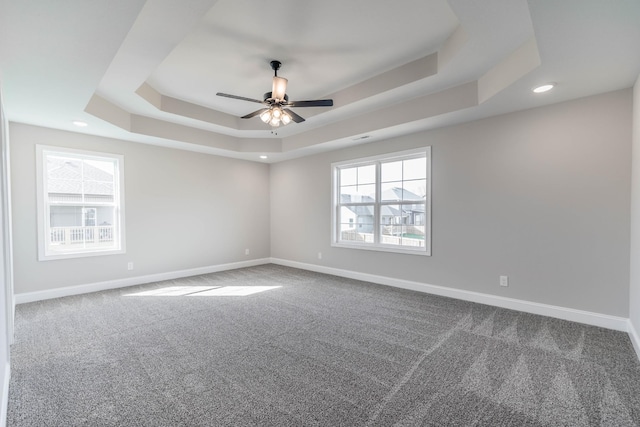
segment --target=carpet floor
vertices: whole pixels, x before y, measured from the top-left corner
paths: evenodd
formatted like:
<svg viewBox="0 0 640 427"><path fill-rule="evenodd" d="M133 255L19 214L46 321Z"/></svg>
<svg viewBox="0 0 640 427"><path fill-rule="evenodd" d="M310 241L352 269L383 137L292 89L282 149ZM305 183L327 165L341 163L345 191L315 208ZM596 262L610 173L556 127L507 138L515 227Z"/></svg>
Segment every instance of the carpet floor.
<svg viewBox="0 0 640 427"><path fill-rule="evenodd" d="M640 364L625 333L462 301L274 265L261 266L20 305L16 309L16 340L12 347L7 426L524 426L640 426Z"/></svg>

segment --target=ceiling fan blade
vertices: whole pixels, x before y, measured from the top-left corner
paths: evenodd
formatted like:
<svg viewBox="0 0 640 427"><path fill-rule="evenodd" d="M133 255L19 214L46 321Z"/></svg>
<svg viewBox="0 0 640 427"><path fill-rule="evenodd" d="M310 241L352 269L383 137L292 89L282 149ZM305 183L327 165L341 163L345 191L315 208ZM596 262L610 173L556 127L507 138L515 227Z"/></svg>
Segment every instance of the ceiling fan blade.
<svg viewBox="0 0 640 427"><path fill-rule="evenodd" d="M295 123L300 123L305 121L305 119L289 109L283 109L283 111L289 115Z"/></svg>
<svg viewBox="0 0 640 427"><path fill-rule="evenodd" d="M235 99L248 101L251 102L259 103L263 104L264 102L262 101L250 98L233 95L219 92L215 95L220 96Z"/></svg>
<svg viewBox="0 0 640 427"><path fill-rule="evenodd" d="M264 108L253 112L241 117L242 119L246 119L254 117L263 113L264 112L269 110L269 108Z"/></svg>
<svg viewBox="0 0 640 427"><path fill-rule="evenodd" d="M318 100L298 101L294 101L283 103L283 105L294 107L326 107L333 106L333 99L326 99L324 100Z"/></svg>

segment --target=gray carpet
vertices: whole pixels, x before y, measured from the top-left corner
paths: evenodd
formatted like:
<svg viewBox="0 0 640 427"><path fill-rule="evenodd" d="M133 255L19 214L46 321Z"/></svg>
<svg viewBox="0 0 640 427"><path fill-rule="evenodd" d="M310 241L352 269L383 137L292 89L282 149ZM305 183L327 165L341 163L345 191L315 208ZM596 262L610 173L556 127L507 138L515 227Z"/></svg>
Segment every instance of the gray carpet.
<svg viewBox="0 0 640 427"><path fill-rule="evenodd" d="M640 367L627 334L554 319L273 265L267 265L17 306L16 315L16 341L13 346L8 415L8 426L379 426L628 426L640 424Z"/></svg>

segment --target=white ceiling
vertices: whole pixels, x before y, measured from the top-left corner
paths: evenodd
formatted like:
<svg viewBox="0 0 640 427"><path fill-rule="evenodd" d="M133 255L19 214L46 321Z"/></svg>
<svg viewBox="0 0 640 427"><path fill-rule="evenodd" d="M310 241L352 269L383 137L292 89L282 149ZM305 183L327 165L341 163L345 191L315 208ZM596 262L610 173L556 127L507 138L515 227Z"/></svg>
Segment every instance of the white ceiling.
<svg viewBox="0 0 640 427"><path fill-rule="evenodd" d="M325 0L319 3L296 0L64 0L0 0L0 73L5 111L11 121L258 161L258 155L267 153L271 162L567 100L632 86L640 71L640 0L397 0ZM260 108L260 104L215 96L218 91L256 99L271 90L271 59L284 63L278 74L289 79L287 92L291 100L333 98L334 108L292 108L308 121L279 128L275 132L256 117L243 121L240 117ZM532 86L551 81L558 83L552 93L532 95ZM77 129L71 121L84 120L90 126Z"/></svg>

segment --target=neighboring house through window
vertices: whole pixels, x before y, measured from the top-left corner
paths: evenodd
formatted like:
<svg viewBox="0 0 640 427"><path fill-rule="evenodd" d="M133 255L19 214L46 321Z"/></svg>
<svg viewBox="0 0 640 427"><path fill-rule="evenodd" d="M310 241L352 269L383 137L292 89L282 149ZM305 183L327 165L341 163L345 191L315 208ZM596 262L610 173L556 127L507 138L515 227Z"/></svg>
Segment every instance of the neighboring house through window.
<svg viewBox="0 0 640 427"><path fill-rule="evenodd" d="M332 242L334 246L428 255L431 251L430 214L430 146L419 149L332 164L333 190L333 235Z"/></svg>
<svg viewBox="0 0 640 427"><path fill-rule="evenodd" d="M124 253L124 231L123 224L124 200L122 184L123 178L123 157L119 155L98 153L38 145L37 151L39 258L41 260Z"/></svg>

